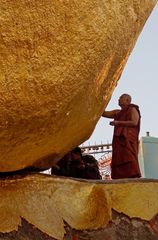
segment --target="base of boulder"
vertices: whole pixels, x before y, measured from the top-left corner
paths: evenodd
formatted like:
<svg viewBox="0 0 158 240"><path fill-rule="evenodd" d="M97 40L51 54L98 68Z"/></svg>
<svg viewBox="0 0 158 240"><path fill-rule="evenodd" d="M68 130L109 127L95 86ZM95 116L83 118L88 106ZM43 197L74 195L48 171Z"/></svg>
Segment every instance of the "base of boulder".
<svg viewBox="0 0 158 240"><path fill-rule="evenodd" d="M81 179L75 179L55 177L43 174L24 174L16 176L1 178L0 183L0 196L1 200L0 209L0 240L9 240L13 239L20 240L32 240L36 239L41 240L114 240L158 240L158 180L146 179L127 179L123 180L95 181L89 181Z"/></svg>

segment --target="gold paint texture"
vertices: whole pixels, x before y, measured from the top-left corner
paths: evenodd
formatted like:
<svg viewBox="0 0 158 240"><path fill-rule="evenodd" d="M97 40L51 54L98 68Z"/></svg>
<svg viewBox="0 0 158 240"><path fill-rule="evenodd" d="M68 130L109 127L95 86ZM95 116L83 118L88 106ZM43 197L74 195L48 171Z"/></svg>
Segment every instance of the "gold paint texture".
<svg viewBox="0 0 158 240"><path fill-rule="evenodd" d="M80 1L74 0L69 1L49 0L6 0L0 2L0 168L0 172L12 171L31 166L35 166L40 168L49 167L68 151L86 140L91 134L94 128L110 98L140 32L157 1L153 0L84 0Z"/></svg>
<svg viewBox="0 0 158 240"><path fill-rule="evenodd" d="M21 223L21 218L23 218L40 230L56 239L62 240L65 232L64 227L64 220L72 228L78 230L82 230L86 229L93 230L105 227L112 218L112 209L124 214L132 218L138 218L149 221L154 215L158 213L158 180L135 180L109 181L105 182L101 181L82 181L65 178L56 178L51 176L39 174L33 174L21 178L19 177L0 180L0 197L1 201L0 208L0 232L6 233L14 230L18 230L18 227Z"/></svg>

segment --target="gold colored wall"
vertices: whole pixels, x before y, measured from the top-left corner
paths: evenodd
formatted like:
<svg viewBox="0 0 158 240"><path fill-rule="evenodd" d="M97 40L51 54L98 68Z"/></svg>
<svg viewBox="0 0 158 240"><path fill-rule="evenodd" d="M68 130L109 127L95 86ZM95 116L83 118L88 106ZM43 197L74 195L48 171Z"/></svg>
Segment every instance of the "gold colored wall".
<svg viewBox="0 0 158 240"><path fill-rule="evenodd" d="M65 1L53 0L6 0L0 2L0 172L12 171L31 166L41 167L48 167L70 149L86 140L91 134L113 92L130 53L145 22L157 1L158 0L112 0L84 0L80 1L76 0Z"/></svg>

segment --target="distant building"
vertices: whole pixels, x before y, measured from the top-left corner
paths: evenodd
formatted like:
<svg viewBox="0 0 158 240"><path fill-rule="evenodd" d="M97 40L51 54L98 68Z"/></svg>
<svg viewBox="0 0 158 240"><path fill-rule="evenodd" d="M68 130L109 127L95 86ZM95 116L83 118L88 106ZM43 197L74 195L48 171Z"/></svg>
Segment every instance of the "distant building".
<svg viewBox="0 0 158 240"><path fill-rule="evenodd" d="M112 158L111 154L105 154L98 160L99 170L103 180L111 179L111 156Z"/></svg>
<svg viewBox="0 0 158 240"><path fill-rule="evenodd" d="M147 136L143 137L142 136L140 140L139 151L139 156L138 156L140 168L141 168L142 177L147 178L151 178L158 179L158 138L152 137L149 134L149 132L147 132Z"/></svg>

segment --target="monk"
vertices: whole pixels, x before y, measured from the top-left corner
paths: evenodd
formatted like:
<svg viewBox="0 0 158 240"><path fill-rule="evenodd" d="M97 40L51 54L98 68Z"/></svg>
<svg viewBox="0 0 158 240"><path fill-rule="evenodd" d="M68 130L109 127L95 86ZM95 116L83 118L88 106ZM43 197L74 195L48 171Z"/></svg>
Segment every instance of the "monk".
<svg viewBox="0 0 158 240"><path fill-rule="evenodd" d="M127 94L124 94L119 97L118 103L121 108L122 109L118 109L110 111L104 111L102 116L107 118L111 118L115 119L109 124L114 127L114 131L112 145L113 153L112 151L111 175L112 179L131 178L136 178L141 177L138 161L138 151L140 124L140 117L141 119L139 108L137 105L131 103L131 96Z"/></svg>

